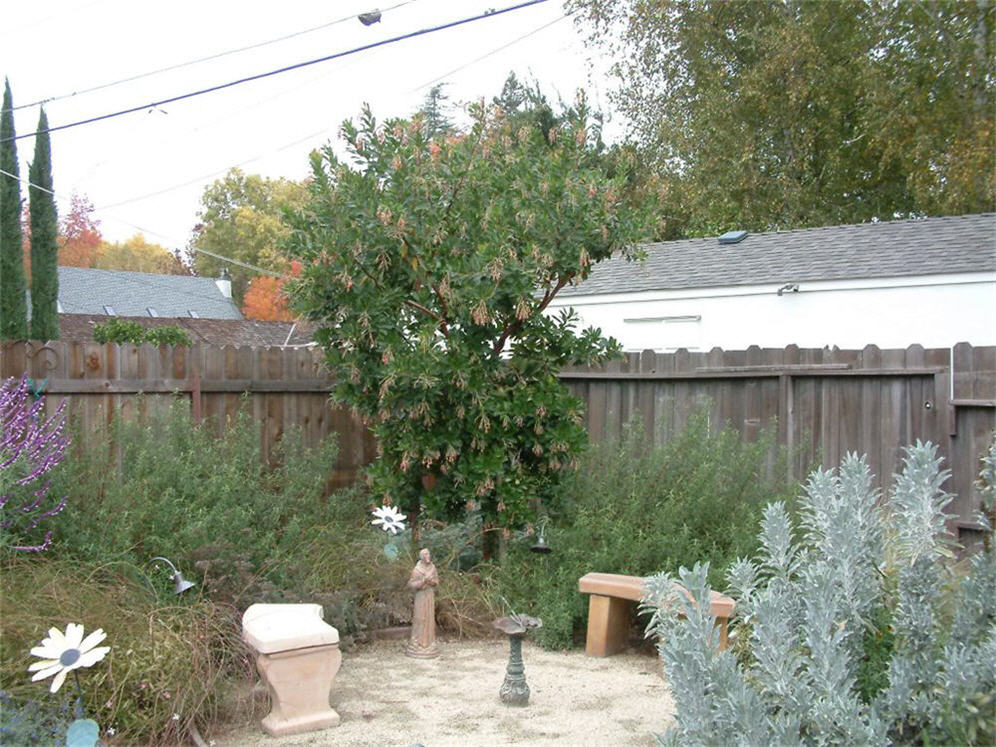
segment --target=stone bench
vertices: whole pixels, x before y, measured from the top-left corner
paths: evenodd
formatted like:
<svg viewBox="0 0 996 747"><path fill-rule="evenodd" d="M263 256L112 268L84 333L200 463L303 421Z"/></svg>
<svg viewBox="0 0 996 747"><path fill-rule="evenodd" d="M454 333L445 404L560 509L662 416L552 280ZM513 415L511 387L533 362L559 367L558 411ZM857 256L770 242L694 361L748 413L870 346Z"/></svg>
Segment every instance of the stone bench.
<svg viewBox="0 0 996 747"><path fill-rule="evenodd" d="M619 652L625 645L628 638L632 607L644 597L644 578L617 574L592 572L585 575L579 580L579 591L590 595L586 643L586 654L592 656L609 656ZM728 622L735 605L731 598L713 591L711 601L711 612L719 629L719 649L726 648ZM683 586L676 585L679 590L687 596L688 592Z"/></svg>

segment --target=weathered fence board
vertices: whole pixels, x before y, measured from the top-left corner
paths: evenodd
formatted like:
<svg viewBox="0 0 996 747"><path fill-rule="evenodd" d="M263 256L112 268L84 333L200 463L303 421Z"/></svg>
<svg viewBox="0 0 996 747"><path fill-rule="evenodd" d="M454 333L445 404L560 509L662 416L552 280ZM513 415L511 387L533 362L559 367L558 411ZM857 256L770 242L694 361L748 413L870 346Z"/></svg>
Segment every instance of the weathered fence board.
<svg viewBox="0 0 996 747"><path fill-rule="evenodd" d="M128 419L167 408L179 398L188 404L192 418L214 423L221 435L241 410L250 414L261 426L261 449L265 459L288 428L299 427L307 444L315 444L333 431L338 437L340 449L337 463L330 468L330 483L337 486L353 482L359 469L373 458L374 445L368 433L352 414L329 406L331 379L318 352L306 349L261 349L221 346L161 347L73 342L29 343L0 343L0 375L7 377L27 374L36 381L45 380L46 408L52 412L65 397L71 418L87 431L109 421L116 408Z"/></svg>
<svg viewBox="0 0 996 747"><path fill-rule="evenodd" d="M978 503L973 483L996 426L996 348L959 345L952 349L929 349L917 345L904 350L881 350L873 345L860 350L782 348L694 353L682 350L672 354L629 354L623 363L592 369L571 368L561 375L573 392L587 401L587 423L591 439L619 438L625 418L617 417L615 401L633 404L623 414L628 417L638 410L650 440L663 443L682 428L695 408L707 402L713 428L729 423L751 439L766 427L777 427L778 442L796 455L789 468L798 479L814 461L833 468L847 452L866 453L879 487L885 489L901 465L903 447L918 440L935 442L953 476L945 487L958 496L951 509L964 527Z"/></svg>
<svg viewBox="0 0 996 747"><path fill-rule="evenodd" d="M951 511L967 518L977 504L973 483L996 423L996 348L959 345L954 348L885 350L872 346L857 350L783 348L656 354L648 350L596 368L570 368L561 373L562 380L587 403L586 424L592 440L619 438L626 423L639 413L648 439L660 443L677 434L697 407L708 406L714 429L730 423L751 439L767 426L777 427L777 440L795 455L789 470L798 478L814 460L833 467L847 451L865 453L882 489L901 464L902 448L918 439L937 443L953 476L946 487L959 496ZM0 375L45 379L50 411L65 397L72 417L91 429L108 420L117 407L129 418L167 406L178 397L188 401L193 418L212 420L221 432L242 409L262 424L262 450L266 456L288 427L299 426L310 444L332 432L338 434L340 451L331 482L346 485L375 454L375 443L353 415L329 405L330 377L317 350L204 346L177 348L72 342L34 343L0 343Z"/></svg>

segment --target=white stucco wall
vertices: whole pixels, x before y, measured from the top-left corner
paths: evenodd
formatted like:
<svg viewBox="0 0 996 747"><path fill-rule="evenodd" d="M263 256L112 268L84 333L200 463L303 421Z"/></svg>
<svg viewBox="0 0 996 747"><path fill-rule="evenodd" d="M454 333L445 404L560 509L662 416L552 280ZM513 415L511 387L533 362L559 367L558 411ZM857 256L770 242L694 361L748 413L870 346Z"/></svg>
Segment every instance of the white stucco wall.
<svg viewBox="0 0 996 747"><path fill-rule="evenodd" d="M725 349L742 350L749 346L782 347L793 344L803 347L837 346L843 349L859 349L871 343L883 348L904 348L915 343L928 347L947 347L963 341L976 345L996 345L996 272L840 281L800 282L798 292L775 293L780 285L728 287L555 298L548 309L549 314L570 306L576 310L583 326L595 326L620 341L627 352L643 350L670 351L683 347L693 350Z"/></svg>

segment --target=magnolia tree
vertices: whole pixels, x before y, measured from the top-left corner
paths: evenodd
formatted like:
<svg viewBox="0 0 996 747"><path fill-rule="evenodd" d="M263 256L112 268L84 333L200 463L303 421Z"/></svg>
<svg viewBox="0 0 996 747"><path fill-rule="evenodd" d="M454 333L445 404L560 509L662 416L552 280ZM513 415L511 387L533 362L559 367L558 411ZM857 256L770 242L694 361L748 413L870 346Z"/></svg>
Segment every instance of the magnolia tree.
<svg viewBox="0 0 996 747"><path fill-rule="evenodd" d="M509 117L499 108L472 107L472 126L466 133L429 138L420 118L379 122L365 109L358 126L348 121L341 129L352 165L338 159L330 145L312 155L313 176L308 207L297 214L290 246L305 268L291 291L298 309L320 325L316 337L338 377L333 399L357 410L378 440L379 454L368 475L377 496L414 514L423 509L433 516L452 519L479 512L486 528L521 526L540 508L585 441L582 405L556 378L566 364L600 362L618 349L596 329L577 330L574 313L544 314L559 290L588 276L592 265L616 252L628 252L640 224L622 199L624 176L610 177L598 163L598 134L582 101L549 131L522 117Z"/></svg>

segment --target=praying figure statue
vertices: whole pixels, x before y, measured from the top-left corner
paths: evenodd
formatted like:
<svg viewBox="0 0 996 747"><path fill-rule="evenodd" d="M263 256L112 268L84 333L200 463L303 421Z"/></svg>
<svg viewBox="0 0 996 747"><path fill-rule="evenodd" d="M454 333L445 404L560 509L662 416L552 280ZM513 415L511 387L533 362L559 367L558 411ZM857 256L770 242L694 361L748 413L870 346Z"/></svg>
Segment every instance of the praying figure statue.
<svg viewBox="0 0 996 747"><path fill-rule="evenodd" d="M406 655L417 658L435 658L438 654L435 638L435 588L439 583L437 570L431 560L430 552L426 547L419 551L419 560L412 571L407 586L415 591L411 636L405 650Z"/></svg>

